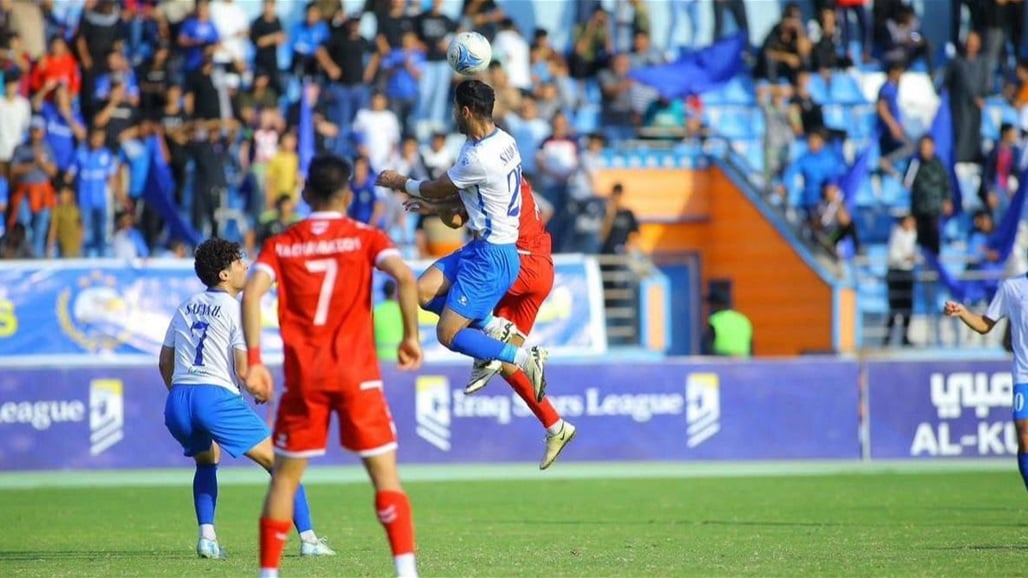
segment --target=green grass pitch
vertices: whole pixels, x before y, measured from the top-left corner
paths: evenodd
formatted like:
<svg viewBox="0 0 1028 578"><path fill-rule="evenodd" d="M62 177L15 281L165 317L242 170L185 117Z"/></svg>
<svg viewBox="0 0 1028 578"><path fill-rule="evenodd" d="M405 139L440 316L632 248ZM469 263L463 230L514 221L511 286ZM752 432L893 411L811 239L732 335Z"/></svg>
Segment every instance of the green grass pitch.
<svg viewBox="0 0 1028 578"><path fill-rule="evenodd" d="M669 475L648 479L646 469L629 465L591 469L562 463L543 475L524 465L524 479L460 479L461 468L436 468L433 480L406 483L414 508L422 576L1023 576L1028 566L1028 499L1012 460L984 468L902 470L848 466L836 472L807 471L805 475L783 475L790 466L776 466L762 475L748 475L725 466L703 477ZM163 481L129 477L125 487L21 487L0 475L0 577L118 576L256 576L256 542L257 520L264 487L251 471L240 484L226 471L219 498L217 523L220 540L232 557L226 561L198 560L193 552L196 534L189 471L160 472ZM392 568L384 535L373 514L371 488L366 484L328 482L333 475L323 473L307 485L316 527L340 553L338 558L300 559L296 534L291 535L283 565L283 576L391 576ZM53 480L74 480L77 474L53 474Z"/></svg>

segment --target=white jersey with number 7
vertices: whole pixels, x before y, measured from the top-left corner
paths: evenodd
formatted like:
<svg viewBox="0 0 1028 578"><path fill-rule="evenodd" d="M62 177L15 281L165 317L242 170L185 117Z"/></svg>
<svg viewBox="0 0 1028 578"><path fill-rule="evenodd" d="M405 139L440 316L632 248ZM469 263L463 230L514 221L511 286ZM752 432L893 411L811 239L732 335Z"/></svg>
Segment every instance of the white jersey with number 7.
<svg viewBox="0 0 1028 578"><path fill-rule="evenodd" d="M242 331L240 302L223 291L208 289L189 298L178 307L168 328L163 345L175 349L175 362L172 383L176 385L216 385L240 393L235 378L236 374L233 350L245 351L246 347Z"/></svg>

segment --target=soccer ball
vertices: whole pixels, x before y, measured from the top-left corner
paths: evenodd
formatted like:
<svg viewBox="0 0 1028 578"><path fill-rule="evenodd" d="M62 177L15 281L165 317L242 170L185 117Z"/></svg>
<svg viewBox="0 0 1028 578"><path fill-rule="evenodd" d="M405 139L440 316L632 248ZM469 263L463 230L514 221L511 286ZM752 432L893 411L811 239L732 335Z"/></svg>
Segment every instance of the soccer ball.
<svg viewBox="0 0 1028 578"><path fill-rule="evenodd" d="M452 69L457 73L463 75L472 75L482 72L489 66L492 56L492 49L488 39L476 32L462 32L452 39L447 52L448 61Z"/></svg>

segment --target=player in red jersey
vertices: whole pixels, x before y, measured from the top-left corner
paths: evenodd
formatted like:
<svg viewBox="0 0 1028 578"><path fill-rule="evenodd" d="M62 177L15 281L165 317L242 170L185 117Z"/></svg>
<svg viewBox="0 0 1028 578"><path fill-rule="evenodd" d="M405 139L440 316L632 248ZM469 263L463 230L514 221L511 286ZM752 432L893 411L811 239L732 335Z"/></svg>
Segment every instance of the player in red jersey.
<svg viewBox="0 0 1028 578"><path fill-rule="evenodd" d="M554 281L554 268L551 253L551 239L541 219L531 186L526 179L522 181L522 209L516 246L520 256L520 269L517 279L493 311L494 317L485 330L502 341L521 347L534 326L539 310L551 291ZM537 401L531 381L517 366L494 361L476 360L465 394L470 395L482 389L495 374L501 373L506 381L525 402L547 431L545 452L540 464L540 469L546 469L554 462L563 449L575 436L576 427L561 417L547 398ZM466 219L459 201L452 203L429 203L419 198L407 201L407 209L424 214L438 214L445 223L453 227L460 227Z"/></svg>
<svg viewBox="0 0 1028 578"><path fill-rule="evenodd" d="M398 353L399 369L412 370L419 368L422 356L417 325L417 287L415 277L385 233L345 217L351 194L348 184L352 170L349 162L328 154L312 160L303 197L315 211L304 221L265 242L243 297L243 323L248 352L247 386L270 395L273 381L260 356L261 298L277 280L279 320L284 347L285 392L280 400L273 436L276 456L271 483L260 522L260 576L276 577L292 513L293 498L310 457L325 454L331 413L338 415L341 446L361 456L376 491L375 506L390 543L398 577L417 577L414 555L414 535L410 503L401 486L397 471L395 429L383 392L373 335L371 296L373 266L392 276L397 283L404 330Z"/></svg>

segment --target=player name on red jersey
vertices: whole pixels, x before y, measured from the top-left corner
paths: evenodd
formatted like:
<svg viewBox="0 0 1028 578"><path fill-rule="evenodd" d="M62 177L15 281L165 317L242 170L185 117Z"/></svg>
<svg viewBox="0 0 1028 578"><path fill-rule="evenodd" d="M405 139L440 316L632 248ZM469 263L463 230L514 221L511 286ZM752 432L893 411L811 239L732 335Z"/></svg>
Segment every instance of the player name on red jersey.
<svg viewBox="0 0 1028 578"><path fill-rule="evenodd" d="M290 244L275 244L276 255L284 258L304 257L316 255L326 255L355 252L361 250L362 242L360 238L352 237L343 238L298 242Z"/></svg>

